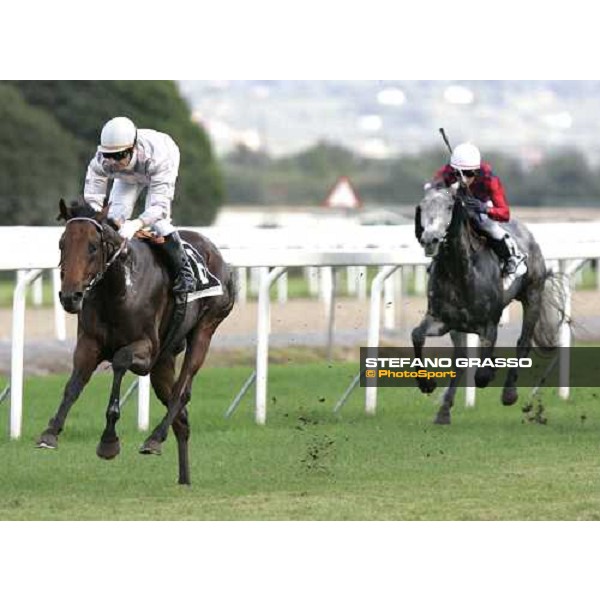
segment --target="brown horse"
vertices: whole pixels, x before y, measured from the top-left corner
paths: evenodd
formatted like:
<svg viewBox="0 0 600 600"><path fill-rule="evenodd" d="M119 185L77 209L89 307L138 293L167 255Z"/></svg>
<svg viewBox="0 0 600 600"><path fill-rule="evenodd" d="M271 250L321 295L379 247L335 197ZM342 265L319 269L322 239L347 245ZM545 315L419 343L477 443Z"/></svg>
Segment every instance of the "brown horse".
<svg viewBox="0 0 600 600"><path fill-rule="evenodd" d="M116 231L116 226L106 218L107 207L99 214L82 202L75 203L68 207L60 200L60 217L67 223L60 241L61 263L61 282L60 302L68 313L78 313L78 331L71 375L66 385L61 404L36 444L42 448L55 448L69 411L98 365L105 360L112 363L114 377L106 415L106 426L97 448L97 456L110 460L119 454L120 446L115 427L120 415L120 390L123 377L128 370L138 375L150 375L152 386L158 398L167 408L167 413L139 450L144 454L159 454L171 425L177 440L179 463L179 484L190 484L188 451L189 425L186 405L190 398L193 378L204 362L213 333L231 311L235 300L235 284L232 270L224 261L219 251L207 238L189 231L181 231L182 238L190 243L202 254L209 270L222 281L223 295L196 300L188 303L183 317L174 332L171 323L176 305L171 289L169 274L157 251L146 242L136 240L125 244ZM175 358L185 348L185 355L179 375L175 376Z"/></svg>

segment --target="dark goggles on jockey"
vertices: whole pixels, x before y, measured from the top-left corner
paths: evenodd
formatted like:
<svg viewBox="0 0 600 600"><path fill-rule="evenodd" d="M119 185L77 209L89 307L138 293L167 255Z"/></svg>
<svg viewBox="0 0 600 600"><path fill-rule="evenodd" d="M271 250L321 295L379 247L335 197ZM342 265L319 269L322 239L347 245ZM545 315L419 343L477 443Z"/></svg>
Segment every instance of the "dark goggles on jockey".
<svg viewBox="0 0 600 600"><path fill-rule="evenodd" d="M115 161L120 161L125 158L131 153L131 149L127 149L122 151L112 153L102 152L103 159L107 159Z"/></svg>
<svg viewBox="0 0 600 600"><path fill-rule="evenodd" d="M474 177L478 174L478 170L455 170L456 177L457 176L460 180L461 176L461 173L466 178Z"/></svg>

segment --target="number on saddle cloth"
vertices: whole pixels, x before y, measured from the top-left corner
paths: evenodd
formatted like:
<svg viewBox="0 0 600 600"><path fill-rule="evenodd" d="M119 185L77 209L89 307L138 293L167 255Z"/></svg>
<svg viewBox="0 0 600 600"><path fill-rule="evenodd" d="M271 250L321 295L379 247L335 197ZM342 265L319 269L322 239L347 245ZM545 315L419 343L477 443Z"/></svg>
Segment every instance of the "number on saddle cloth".
<svg viewBox="0 0 600 600"><path fill-rule="evenodd" d="M182 241L184 249L189 259L195 277L201 284L205 285L209 283L216 284L221 284L217 277L212 274L208 269L202 256L191 244L186 241Z"/></svg>

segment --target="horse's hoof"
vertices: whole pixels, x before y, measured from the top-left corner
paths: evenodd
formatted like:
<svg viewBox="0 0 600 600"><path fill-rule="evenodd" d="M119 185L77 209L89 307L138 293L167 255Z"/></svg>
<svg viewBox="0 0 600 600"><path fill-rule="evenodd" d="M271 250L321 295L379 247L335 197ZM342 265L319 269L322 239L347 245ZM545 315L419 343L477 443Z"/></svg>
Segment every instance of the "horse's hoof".
<svg viewBox="0 0 600 600"><path fill-rule="evenodd" d="M96 452L98 457L106 460L110 460L115 458L120 452L120 444L118 439L112 442L100 442L97 447Z"/></svg>
<svg viewBox="0 0 600 600"><path fill-rule="evenodd" d="M435 381L427 379L419 378L417 380L419 388L423 394L430 394L436 389L437 385Z"/></svg>
<svg viewBox="0 0 600 600"><path fill-rule="evenodd" d="M57 449L58 445L57 436L53 434L48 432L43 432L39 438L36 443L36 448L47 449Z"/></svg>
<svg viewBox="0 0 600 600"><path fill-rule="evenodd" d="M149 437L143 444L138 451L142 454L149 455L162 455L161 443Z"/></svg>
<svg viewBox="0 0 600 600"><path fill-rule="evenodd" d="M449 414L440 414L438 413L435 418L433 422L434 424L439 425L450 425L451 423L451 418Z"/></svg>
<svg viewBox="0 0 600 600"><path fill-rule="evenodd" d="M514 405L518 399L518 391L514 388L508 388L503 390L503 393L501 399L503 405L508 406Z"/></svg>
<svg viewBox="0 0 600 600"><path fill-rule="evenodd" d="M475 375L475 384L477 388L484 388L488 386L490 382L494 379L495 374L495 370L490 367L481 367L476 370Z"/></svg>

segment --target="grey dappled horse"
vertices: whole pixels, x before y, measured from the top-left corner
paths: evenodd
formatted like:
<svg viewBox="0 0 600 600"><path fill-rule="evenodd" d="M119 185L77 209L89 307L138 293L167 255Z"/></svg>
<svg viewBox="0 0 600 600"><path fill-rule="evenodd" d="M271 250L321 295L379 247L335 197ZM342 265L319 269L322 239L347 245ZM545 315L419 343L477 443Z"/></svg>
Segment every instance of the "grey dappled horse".
<svg viewBox="0 0 600 600"><path fill-rule="evenodd" d="M481 235L475 231L460 192L455 194L449 189L429 188L415 212L415 233L427 256L432 258L428 288L428 305L426 315L412 333L415 356L421 358L426 337L443 335L449 332L455 348L455 359L465 349L465 333L476 333L480 339L482 359L491 358L496 344L498 324L505 306L515 299L523 304L523 320L521 334L517 343L517 358L526 358L532 347L532 339L539 347L550 348L556 347L558 331L564 317L564 296L555 276L547 270L540 248L527 228L516 220L501 224L514 238L527 256L528 271L515 280L507 291L503 290L500 261ZM449 424L451 409L462 370L456 369L458 374L446 391L435 421L439 424ZM519 399L516 387L518 368L509 368L502 395L502 404L511 405ZM491 383L496 371L491 367L479 367L475 375L475 386L482 388ZM433 380L419 379L418 384L422 392L430 394L437 387Z"/></svg>

